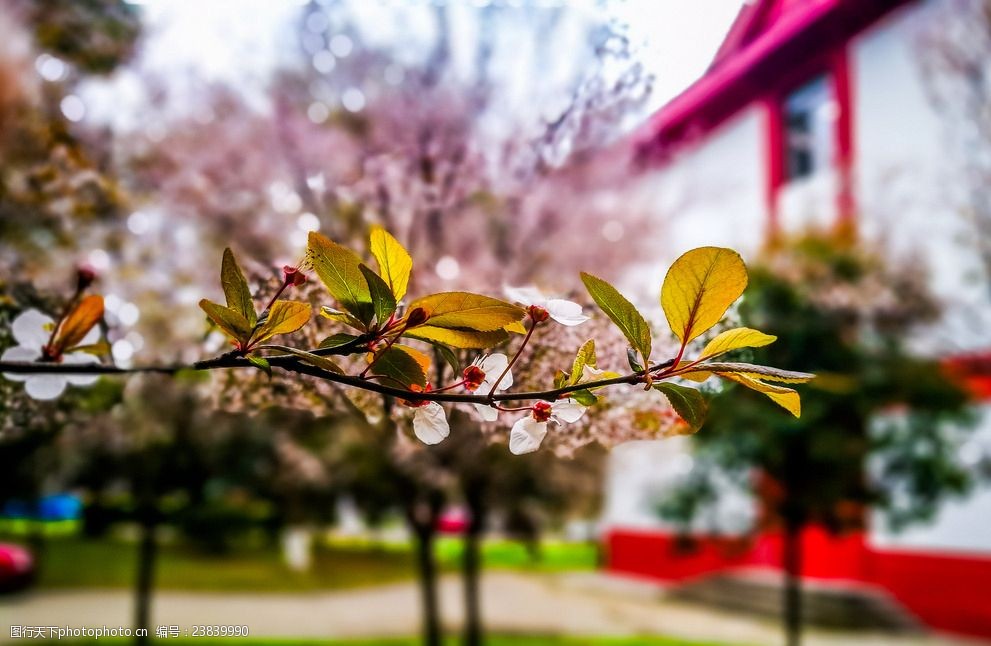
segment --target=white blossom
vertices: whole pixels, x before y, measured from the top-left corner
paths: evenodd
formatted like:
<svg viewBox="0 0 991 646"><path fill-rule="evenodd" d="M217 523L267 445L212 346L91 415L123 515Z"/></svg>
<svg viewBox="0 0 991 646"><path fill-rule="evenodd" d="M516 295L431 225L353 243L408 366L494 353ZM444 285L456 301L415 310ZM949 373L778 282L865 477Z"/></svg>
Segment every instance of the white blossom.
<svg viewBox="0 0 991 646"><path fill-rule="evenodd" d="M528 306L535 306L546 310L552 319L565 326L575 326L588 321L589 317L584 315L582 306L577 303L562 299L548 297L534 286L518 287L504 286L503 290L506 297L518 303Z"/></svg>
<svg viewBox="0 0 991 646"><path fill-rule="evenodd" d="M27 309L14 319L11 329L13 336L18 345L5 350L0 358L4 361L29 362L36 361L42 357L44 346L48 343L55 320L36 309ZM79 385L90 385L98 379L98 375L3 373L4 378L14 381L24 381L27 394L36 400L49 400L57 398L65 389L68 384ZM79 352L63 354L60 358L62 364L86 364L98 362L98 358L88 353ZM100 330L94 326L79 345L91 345L99 340Z"/></svg>
<svg viewBox="0 0 991 646"><path fill-rule="evenodd" d="M531 413L517 421L511 429L509 445L511 453L518 455L532 452L538 449L548 431L548 423L552 421L558 424L577 422L585 413L586 407L571 399L554 401L551 405L541 401L532 408Z"/></svg>
<svg viewBox="0 0 991 646"><path fill-rule="evenodd" d="M443 408L438 402L430 402L416 408L413 417L413 428L415 436L426 445L436 445L448 437L450 433L450 427Z"/></svg>
<svg viewBox="0 0 991 646"><path fill-rule="evenodd" d="M477 386L469 389L486 395L492 392L499 392L504 391L511 387L513 383L512 372L506 370L509 364L509 359L505 354L495 353L476 359L472 364L484 373L484 377ZM496 420L499 412L492 406L475 403L475 408L484 421L491 422ZM465 371L467 377L471 367ZM506 374L499 378L505 370ZM498 378L500 383L495 384Z"/></svg>

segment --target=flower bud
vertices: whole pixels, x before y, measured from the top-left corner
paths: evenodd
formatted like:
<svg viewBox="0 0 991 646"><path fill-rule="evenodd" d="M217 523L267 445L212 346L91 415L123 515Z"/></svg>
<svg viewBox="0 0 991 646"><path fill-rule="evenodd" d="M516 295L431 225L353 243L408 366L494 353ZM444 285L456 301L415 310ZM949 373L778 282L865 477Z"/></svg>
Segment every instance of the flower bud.
<svg viewBox="0 0 991 646"><path fill-rule="evenodd" d="M547 320L550 316L548 311L542 307L536 305L532 305L527 308L527 312L529 316L534 323L541 323Z"/></svg>
<svg viewBox="0 0 991 646"><path fill-rule="evenodd" d="M483 382L485 378L486 374L478 365L470 365L464 369L463 374L465 388L472 392L476 391Z"/></svg>
<svg viewBox="0 0 991 646"><path fill-rule="evenodd" d="M283 269L284 275L284 283L287 285L291 285L297 287L303 285L307 280L307 276L296 267L286 265Z"/></svg>
<svg viewBox="0 0 991 646"><path fill-rule="evenodd" d="M81 293L89 287L93 283L96 278L96 274L95 270L88 266L84 266L77 267L77 282L76 289L77 293Z"/></svg>
<svg viewBox="0 0 991 646"><path fill-rule="evenodd" d="M546 422L550 420L552 405L545 401L539 401L532 406L532 417L538 422Z"/></svg>
<svg viewBox="0 0 991 646"><path fill-rule="evenodd" d="M406 318L406 327L414 327L423 324L429 317L429 316L426 310L420 307L417 307L409 311Z"/></svg>

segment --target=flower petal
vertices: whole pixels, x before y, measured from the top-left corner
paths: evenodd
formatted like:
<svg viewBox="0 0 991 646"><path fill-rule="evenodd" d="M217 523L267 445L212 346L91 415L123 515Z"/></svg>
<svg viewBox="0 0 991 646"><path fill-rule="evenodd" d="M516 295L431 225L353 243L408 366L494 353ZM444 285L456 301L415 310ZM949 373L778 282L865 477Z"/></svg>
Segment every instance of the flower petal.
<svg viewBox="0 0 991 646"><path fill-rule="evenodd" d="M26 380L25 389L28 395L34 399L39 400L51 400L57 398L65 390L67 383L65 375L51 375L45 374L39 375L32 375Z"/></svg>
<svg viewBox="0 0 991 646"><path fill-rule="evenodd" d="M506 297L515 302L525 305L534 305L543 306L546 300L546 296L538 289L534 286L516 287L503 285L503 292Z"/></svg>
<svg viewBox="0 0 991 646"><path fill-rule="evenodd" d="M98 363L98 357L84 352L76 352L63 355L62 360L62 364L71 364L78 365ZM94 384L98 379L100 375L69 374L63 375L68 383L81 386Z"/></svg>
<svg viewBox="0 0 991 646"><path fill-rule="evenodd" d="M535 451L539 447L547 432L547 423L534 420L532 416L528 415L516 422L512 428L510 436L509 447L512 454L519 455L529 453Z"/></svg>
<svg viewBox="0 0 991 646"><path fill-rule="evenodd" d="M428 445L435 445L447 438L450 432L449 424L443 407L438 402L430 402L425 406L418 408L414 414L413 421L414 434L419 440Z"/></svg>
<svg viewBox="0 0 991 646"><path fill-rule="evenodd" d="M498 411L494 408L490 406L476 403L477 404L473 404L476 410L484 421L491 422L498 420Z"/></svg>
<svg viewBox="0 0 991 646"><path fill-rule="evenodd" d="M557 400L551 406L551 412L552 416L564 422L571 423L577 422L586 412L587 407L580 404L573 399Z"/></svg>
<svg viewBox="0 0 991 646"><path fill-rule="evenodd" d="M40 348L38 349L22 346L17 346L6 349L0 357L1 361L23 362L32 362L38 359L41 355ZM12 381L26 381L31 375L24 373L2 373L5 378Z"/></svg>
<svg viewBox="0 0 991 646"><path fill-rule="evenodd" d="M13 336L19 345L38 349L39 355L42 347L47 344L51 334L50 326L54 325L54 320L40 311L32 308L22 312L13 320L11 328Z"/></svg>
<svg viewBox="0 0 991 646"><path fill-rule="evenodd" d="M498 377L507 367L509 363L509 358L504 354L500 353L496 353L487 356L479 363L479 367L485 374L480 390L484 393L489 392ZM496 389L498 391L506 390L513 385L513 377L510 370L502 379Z"/></svg>
<svg viewBox="0 0 991 646"><path fill-rule="evenodd" d="M580 304L562 299L549 299L544 305L552 319L565 326L575 326L589 320L590 317L583 315L582 308Z"/></svg>

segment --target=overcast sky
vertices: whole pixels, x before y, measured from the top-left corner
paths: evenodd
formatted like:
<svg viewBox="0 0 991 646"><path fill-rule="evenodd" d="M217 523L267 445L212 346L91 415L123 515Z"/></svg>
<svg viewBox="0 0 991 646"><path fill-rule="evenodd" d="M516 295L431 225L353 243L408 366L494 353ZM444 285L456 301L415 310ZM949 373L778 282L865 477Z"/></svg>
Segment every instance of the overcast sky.
<svg viewBox="0 0 991 646"><path fill-rule="evenodd" d="M285 33L281 29L299 9L300 1L294 0L142 0L151 37L145 55L152 67L188 67L207 77L264 73L285 51ZM611 3L610 10L629 25L631 38L642 45L645 62L656 77L653 107L658 107L681 91L703 72L739 9L742 0L621 0ZM570 0L575 11L594 11L598 0ZM381 6L415 4L417 0L367 0ZM449 0L482 5L487 0ZM550 4L556 0L533 0Z"/></svg>

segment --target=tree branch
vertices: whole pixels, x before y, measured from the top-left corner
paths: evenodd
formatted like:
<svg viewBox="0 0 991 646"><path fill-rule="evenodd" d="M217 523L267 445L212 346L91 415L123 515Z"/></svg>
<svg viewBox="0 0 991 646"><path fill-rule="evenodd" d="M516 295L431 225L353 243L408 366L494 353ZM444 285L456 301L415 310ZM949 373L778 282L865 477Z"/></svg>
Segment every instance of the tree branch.
<svg viewBox="0 0 991 646"><path fill-rule="evenodd" d="M613 385L642 383L647 373L668 367L673 364L673 360L652 366L648 369L613 378L586 382L549 390L482 395L441 392L418 392L390 386L357 376L334 373L309 364L295 355L277 355L266 357L270 365L287 371L311 376L335 383L408 400L486 404L503 401L553 401L573 392ZM206 370L256 367L244 357L230 352L215 358L198 362L191 366L181 365L147 366L128 368L95 364L67 364L36 362L18 362L0 361L0 372L16 374L80 374L117 375L141 373L173 374L182 370ZM343 345L337 348L325 349L319 354L348 354Z"/></svg>

